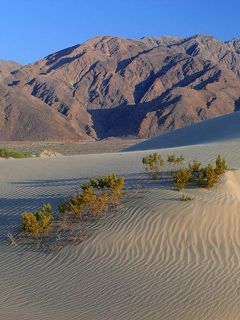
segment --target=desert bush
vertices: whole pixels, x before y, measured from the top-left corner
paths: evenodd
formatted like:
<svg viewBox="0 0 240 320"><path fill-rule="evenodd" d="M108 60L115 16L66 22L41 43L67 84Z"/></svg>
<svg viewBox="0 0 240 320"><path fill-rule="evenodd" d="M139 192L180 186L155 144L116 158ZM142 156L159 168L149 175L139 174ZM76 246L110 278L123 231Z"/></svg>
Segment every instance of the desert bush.
<svg viewBox="0 0 240 320"><path fill-rule="evenodd" d="M178 157L177 157L173 154L170 155L169 154L167 160L169 164L173 165L174 169L175 172L177 170L177 166L181 164L185 159L184 159L183 155L181 155Z"/></svg>
<svg viewBox="0 0 240 320"><path fill-rule="evenodd" d="M63 214L72 214L76 217L80 219L87 215L91 215L95 217L99 216L100 214L109 209L111 205L117 206L119 204L122 194L122 190L124 186L124 178L113 173L113 174L106 176L102 176L95 179L91 178L89 182L85 182L81 184L81 193L72 196L67 199L64 203L59 205L58 208L59 212Z"/></svg>
<svg viewBox="0 0 240 320"><path fill-rule="evenodd" d="M90 182L88 183L83 183L82 182L81 187L83 191L87 188L92 187L96 189L104 191L104 189L107 193L111 193L109 195L111 199L113 204L117 204L122 194L122 190L124 186L125 182L125 181L124 177L119 176L114 173L110 174L112 175L102 176L95 179L94 178L90 178ZM106 199L106 194L105 197Z"/></svg>
<svg viewBox="0 0 240 320"><path fill-rule="evenodd" d="M177 189L178 190L180 191L184 189L187 184L188 183L192 181L193 181L193 177L191 171L187 168L182 168L174 174L173 181L174 184Z"/></svg>
<svg viewBox="0 0 240 320"><path fill-rule="evenodd" d="M190 170L192 174L198 173L200 171L201 163L196 159L191 162L193 163L189 163L189 170Z"/></svg>
<svg viewBox="0 0 240 320"><path fill-rule="evenodd" d="M193 198L189 196L188 195L183 193L180 199L182 201L188 201L193 200Z"/></svg>
<svg viewBox="0 0 240 320"><path fill-rule="evenodd" d="M76 218L80 219L83 217L84 211L84 203L82 198L83 198L82 194L77 194L72 196L67 199L62 203L58 205L58 212L61 214L68 214L66 215L73 214Z"/></svg>
<svg viewBox="0 0 240 320"><path fill-rule="evenodd" d="M175 164L178 165L182 163L185 159L184 159L183 155L179 155L181 156L175 158Z"/></svg>
<svg viewBox="0 0 240 320"><path fill-rule="evenodd" d="M170 155L169 154L167 159L168 163L173 164L175 161L175 155L173 154Z"/></svg>
<svg viewBox="0 0 240 320"><path fill-rule="evenodd" d="M219 155L218 155L215 164L216 162L216 166L215 171L217 175L220 175L225 173L227 169L227 167L226 160Z"/></svg>
<svg viewBox="0 0 240 320"><path fill-rule="evenodd" d="M37 236L47 231L51 228L53 220L52 209L50 204L45 204L42 208L42 209L33 213L29 212L26 212L22 214L22 230L35 236Z"/></svg>
<svg viewBox="0 0 240 320"><path fill-rule="evenodd" d="M214 186L218 181L219 176L214 168L211 164L208 164L206 167L201 169L199 173L198 183L200 186L204 186L208 188L210 188Z"/></svg>
<svg viewBox="0 0 240 320"><path fill-rule="evenodd" d="M142 162L144 166L146 172L152 176L155 180L160 175L161 169L162 168L164 164L164 160L162 158L160 154L154 153L147 156L143 157Z"/></svg>
<svg viewBox="0 0 240 320"><path fill-rule="evenodd" d="M89 209L93 216L96 217L100 215L103 212L109 208L110 202L110 197L108 192L104 192L96 196L95 201L90 203L89 204Z"/></svg>

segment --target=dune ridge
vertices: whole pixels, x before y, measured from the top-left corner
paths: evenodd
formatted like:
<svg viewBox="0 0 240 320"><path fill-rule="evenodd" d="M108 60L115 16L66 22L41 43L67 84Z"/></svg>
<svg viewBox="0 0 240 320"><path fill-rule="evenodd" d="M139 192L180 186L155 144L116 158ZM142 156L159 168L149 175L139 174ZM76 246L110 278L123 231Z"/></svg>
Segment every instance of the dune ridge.
<svg viewBox="0 0 240 320"><path fill-rule="evenodd" d="M205 120L199 123L195 124L166 133L160 135L124 149L124 151L136 151L156 149L170 148L182 146L193 145L197 145L205 143L214 143L222 141L227 141L240 138L240 112L236 112L231 114L217 117L212 119Z"/></svg>

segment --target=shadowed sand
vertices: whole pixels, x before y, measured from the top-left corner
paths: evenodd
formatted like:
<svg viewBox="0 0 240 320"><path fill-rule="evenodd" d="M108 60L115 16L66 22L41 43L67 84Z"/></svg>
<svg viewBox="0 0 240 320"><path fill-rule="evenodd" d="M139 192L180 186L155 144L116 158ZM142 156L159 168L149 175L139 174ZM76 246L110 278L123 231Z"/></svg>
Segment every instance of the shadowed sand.
<svg viewBox="0 0 240 320"><path fill-rule="evenodd" d="M141 159L148 151L74 156L46 159L30 159L1 161L0 166L0 209L0 319L9 320L40 320L44 319L59 320L74 319L109 320L177 320L235 320L240 318L240 174L237 170L227 172L216 187L210 190L200 189L190 189L186 191L195 199L188 202L179 202L180 194L167 184L149 180L142 170ZM126 201L116 214L93 225L91 236L78 246L69 245L56 255L28 251L22 246L10 247L6 241L6 234L9 229L14 231L19 223L19 214L25 210L36 210L44 203L50 201L54 206L66 195L72 193L83 179L92 176L101 175L114 171L127 177L127 186L134 188L142 187L134 197ZM230 168L239 168L240 159L239 155L240 141L236 136L232 141L226 139L214 143L160 150L164 158L170 153L183 154L187 161L197 158L204 163L214 160L218 152L227 159Z"/></svg>

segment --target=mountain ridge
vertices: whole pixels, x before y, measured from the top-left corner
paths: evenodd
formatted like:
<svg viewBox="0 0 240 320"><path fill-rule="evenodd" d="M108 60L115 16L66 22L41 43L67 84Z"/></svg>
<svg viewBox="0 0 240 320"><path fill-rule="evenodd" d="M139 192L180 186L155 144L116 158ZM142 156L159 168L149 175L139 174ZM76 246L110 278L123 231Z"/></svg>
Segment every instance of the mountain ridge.
<svg viewBox="0 0 240 320"><path fill-rule="evenodd" d="M19 67L17 71L12 71L0 81L0 129L1 139L10 140L18 138L22 140L52 139L57 140L94 140L112 137L133 137L148 138L213 117L240 110L240 38L223 42L211 36L195 35L187 38L174 36L148 37L134 40L110 36L100 36L49 55L37 62ZM19 128L15 113L21 114L22 124Z"/></svg>

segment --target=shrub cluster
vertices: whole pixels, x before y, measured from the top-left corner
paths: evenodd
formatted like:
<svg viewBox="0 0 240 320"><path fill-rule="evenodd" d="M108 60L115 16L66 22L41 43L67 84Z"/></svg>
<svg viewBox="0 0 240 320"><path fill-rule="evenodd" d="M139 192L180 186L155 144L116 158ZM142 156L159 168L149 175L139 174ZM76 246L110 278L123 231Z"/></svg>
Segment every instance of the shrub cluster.
<svg viewBox="0 0 240 320"><path fill-rule="evenodd" d="M189 163L189 170L190 170L192 174L198 173L200 169L201 165L201 163L196 159L191 162L193 163Z"/></svg>
<svg viewBox="0 0 240 320"><path fill-rule="evenodd" d="M175 165L175 166L180 164L183 163L184 159L185 160L182 154L178 157L174 155L176 154L169 154L167 160L169 164L171 164Z"/></svg>
<svg viewBox="0 0 240 320"><path fill-rule="evenodd" d="M180 168L178 171L176 167L183 163L184 159L183 155L177 156L173 154L169 154L167 159L168 164L173 165L174 169L170 171L173 176L173 184L179 191L184 189L188 183L197 182L199 186L210 188L214 186L218 182L219 176L223 174L227 169L226 160L219 155L217 157L215 163L215 167L209 163L206 167L202 167L200 162L196 159L189 163L187 168ZM153 178L157 178L159 176L163 166L164 166L164 161L160 154L154 153L143 158L142 162L147 173L149 173Z"/></svg>
<svg viewBox="0 0 240 320"><path fill-rule="evenodd" d="M97 179L91 178L87 184L86 182L81 184L81 192L77 194L72 196L68 199L62 204L58 206L59 212L63 214L72 214L76 217L80 219L87 215L92 215L95 217L108 210L110 206L117 206L120 202L120 198L122 195L122 191L124 184L124 178L113 173L113 174L106 176L98 177Z"/></svg>
<svg viewBox="0 0 240 320"><path fill-rule="evenodd" d="M193 181L194 179L194 178L191 172L188 168L182 168L174 174L173 179L174 186L176 187L178 191L180 191L184 189L188 183Z"/></svg>
<svg viewBox="0 0 240 320"><path fill-rule="evenodd" d="M156 179L160 176L162 168L164 165L164 161L161 155L157 153L152 153L142 158L142 162L144 166L145 170L153 179ZM172 175L176 171L178 166L185 160L183 156L184 155L177 156L173 154L167 156L167 163L174 167L171 171Z"/></svg>
<svg viewBox="0 0 240 320"><path fill-rule="evenodd" d="M218 155L215 163L216 165L215 171L217 175L220 175L225 173L227 169L227 167L226 160L219 155Z"/></svg>
<svg viewBox="0 0 240 320"><path fill-rule="evenodd" d="M26 212L22 214L22 230L27 233L29 233L35 236L37 236L46 232L51 228L53 220L52 209L50 204L45 204L42 208L42 209L33 213L29 212Z"/></svg>
<svg viewBox="0 0 240 320"><path fill-rule="evenodd" d="M68 199L58 206L58 212L63 215L66 216L70 215L76 218L81 219L85 216L97 217L104 212L111 208L116 208L120 203L120 199L122 195L122 190L124 186L124 178L113 173L113 174L96 178L96 179L91 178L88 183L82 183L80 192L68 198ZM22 230L26 233L36 236L42 235L51 229L54 221L52 213L52 209L50 204L45 204L41 210L34 213L26 212L22 214ZM55 222L60 220L57 216Z"/></svg>
<svg viewBox="0 0 240 320"><path fill-rule="evenodd" d="M155 179L160 176L161 169L164 165L164 161L161 156L160 154L154 153L147 156L143 157L142 162L144 166L146 172L148 173Z"/></svg>
<svg viewBox="0 0 240 320"><path fill-rule="evenodd" d="M184 168L180 170L175 174L174 179L174 183L178 190L182 190L188 182L197 182L199 186L208 188L212 188L218 181L220 176L226 172L227 168L226 160L219 155L218 155L215 163L215 167L211 164L209 164L205 167L201 167L201 163L197 160L195 160L191 163L189 163L189 168Z"/></svg>

